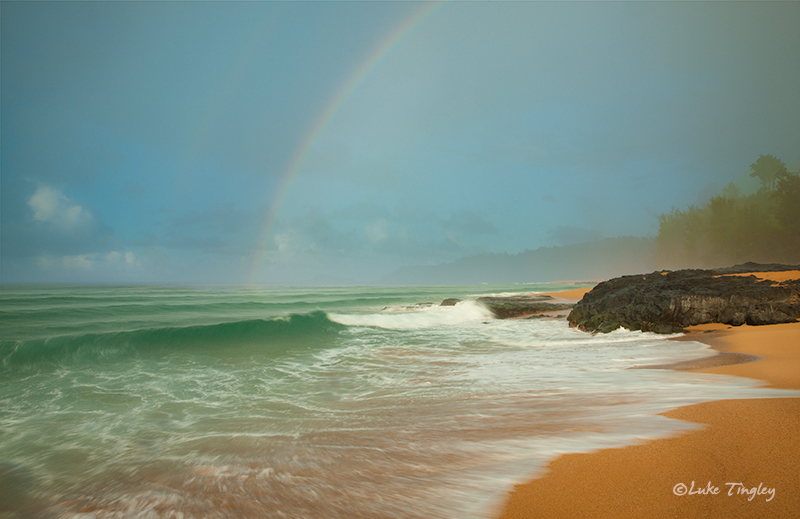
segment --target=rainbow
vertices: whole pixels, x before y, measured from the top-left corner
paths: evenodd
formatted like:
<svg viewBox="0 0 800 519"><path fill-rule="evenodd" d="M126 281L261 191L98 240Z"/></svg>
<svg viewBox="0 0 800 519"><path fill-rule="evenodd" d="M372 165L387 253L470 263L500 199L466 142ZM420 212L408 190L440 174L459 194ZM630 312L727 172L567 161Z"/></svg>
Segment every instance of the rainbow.
<svg viewBox="0 0 800 519"><path fill-rule="evenodd" d="M257 278L268 242L272 236L274 226L292 182L301 170L307 158L313 149L315 144L336 114L358 86L411 31L436 11L444 2L426 2L377 45L351 76L329 100L296 151L282 176L267 213L260 227L262 230L253 255L247 282L253 284Z"/></svg>

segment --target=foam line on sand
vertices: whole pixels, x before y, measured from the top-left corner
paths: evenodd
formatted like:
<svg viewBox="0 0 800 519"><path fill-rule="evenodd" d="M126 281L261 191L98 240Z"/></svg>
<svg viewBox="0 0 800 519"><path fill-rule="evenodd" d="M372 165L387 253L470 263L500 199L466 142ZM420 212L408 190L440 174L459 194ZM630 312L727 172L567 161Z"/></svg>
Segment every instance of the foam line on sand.
<svg viewBox="0 0 800 519"><path fill-rule="evenodd" d="M676 436L620 448L562 455L549 464L544 476L516 486L499 512L500 519L539 518L748 518L761 517L800 518L800 398L722 400L678 408L662 414L670 418L706 424L704 428ZM800 322L780 325L729 327L725 325L705 325L691 328L687 338L706 343L722 353L762 356L757 362L711 366L703 364L695 371L748 377L762 380L770 387L800 389Z"/></svg>

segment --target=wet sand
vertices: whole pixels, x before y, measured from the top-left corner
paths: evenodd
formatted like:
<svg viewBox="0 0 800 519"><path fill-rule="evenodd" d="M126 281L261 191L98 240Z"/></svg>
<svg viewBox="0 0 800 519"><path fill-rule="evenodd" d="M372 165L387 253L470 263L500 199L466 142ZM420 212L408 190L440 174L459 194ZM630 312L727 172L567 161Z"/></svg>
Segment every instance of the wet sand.
<svg viewBox="0 0 800 519"><path fill-rule="evenodd" d="M500 519L523 518L748 518L761 517L800 518L800 398L722 400L679 408L662 414L671 418L705 424L704 428L678 436L626 447L560 456L547 466L544 476L516 486L499 513ZM692 327L684 340L704 342L723 354L680 366L661 366L702 372L743 376L763 380L768 387L800 389L800 323L778 325L730 327L726 325L705 325Z"/></svg>

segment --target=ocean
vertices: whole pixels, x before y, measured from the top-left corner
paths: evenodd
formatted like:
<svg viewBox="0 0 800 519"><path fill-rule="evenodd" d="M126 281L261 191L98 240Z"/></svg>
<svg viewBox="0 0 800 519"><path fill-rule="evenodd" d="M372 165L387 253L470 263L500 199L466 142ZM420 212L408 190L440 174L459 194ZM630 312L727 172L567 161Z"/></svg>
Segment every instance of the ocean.
<svg viewBox="0 0 800 519"><path fill-rule="evenodd" d="M492 518L513 484L530 478L557 454L623 445L699 427L655 415L673 407L721 398L776 396L781 391L756 388L758 382L734 377L629 367L703 357L711 353L703 344L625 330L595 336L569 327L563 319L497 320L474 299L483 295L538 293L587 286L567 283L420 287L270 288L114 286L3 286L0 290L0 518L371 518ZM438 306L444 298L463 299L455 306Z"/></svg>

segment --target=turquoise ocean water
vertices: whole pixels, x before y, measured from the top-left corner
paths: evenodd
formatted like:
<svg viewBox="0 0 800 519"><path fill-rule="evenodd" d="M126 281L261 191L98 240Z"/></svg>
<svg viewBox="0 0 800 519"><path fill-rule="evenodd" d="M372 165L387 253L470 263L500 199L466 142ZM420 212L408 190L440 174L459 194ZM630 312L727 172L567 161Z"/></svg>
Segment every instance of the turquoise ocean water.
<svg viewBox="0 0 800 519"><path fill-rule="evenodd" d="M564 320L496 320L474 300L487 294L523 294L574 288L575 284L396 288L245 289L212 287L82 286L4 286L0 291L0 518L491 518L514 483L529 478L556 454L630 443L694 427L654 415L672 407L724 397L755 397L782 394L745 379L659 370L628 370L631 366L701 357L710 353L702 344L624 330L595 336L570 328ZM437 305L449 296L465 300L452 308Z"/></svg>

